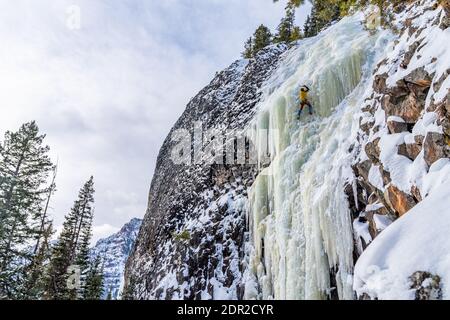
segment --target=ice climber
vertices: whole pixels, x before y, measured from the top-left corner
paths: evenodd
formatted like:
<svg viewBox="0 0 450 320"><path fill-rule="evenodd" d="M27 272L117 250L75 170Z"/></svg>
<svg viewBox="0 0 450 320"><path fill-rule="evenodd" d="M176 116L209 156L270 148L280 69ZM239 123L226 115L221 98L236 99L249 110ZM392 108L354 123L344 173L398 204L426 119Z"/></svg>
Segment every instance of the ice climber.
<svg viewBox="0 0 450 320"><path fill-rule="evenodd" d="M305 85L303 85L300 89L299 96L299 100L300 102L298 114L298 119L300 119L301 115L302 112L305 106L308 106L309 110L309 114L312 115L313 113L313 108L311 104L308 99L308 92L311 90Z"/></svg>

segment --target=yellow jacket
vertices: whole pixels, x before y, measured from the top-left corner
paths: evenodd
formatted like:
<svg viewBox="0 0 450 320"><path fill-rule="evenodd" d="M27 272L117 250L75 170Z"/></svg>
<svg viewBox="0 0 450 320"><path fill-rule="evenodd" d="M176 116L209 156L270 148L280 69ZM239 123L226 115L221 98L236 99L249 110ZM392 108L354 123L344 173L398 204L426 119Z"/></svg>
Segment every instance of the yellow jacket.
<svg viewBox="0 0 450 320"><path fill-rule="evenodd" d="M308 93L309 92L300 90L299 95L300 101L307 101L308 99Z"/></svg>
<svg viewBox="0 0 450 320"><path fill-rule="evenodd" d="M308 100L308 91L301 91L300 89L300 101L304 101Z"/></svg>

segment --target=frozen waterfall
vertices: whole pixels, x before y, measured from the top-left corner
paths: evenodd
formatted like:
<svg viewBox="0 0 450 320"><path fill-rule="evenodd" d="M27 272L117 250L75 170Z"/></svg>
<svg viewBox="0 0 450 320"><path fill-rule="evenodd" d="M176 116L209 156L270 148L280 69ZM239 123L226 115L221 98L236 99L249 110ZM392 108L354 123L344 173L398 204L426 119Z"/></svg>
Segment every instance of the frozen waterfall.
<svg viewBox="0 0 450 320"><path fill-rule="evenodd" d="M249 222L251 239L245 295L245 299L326 299L330 294L330 288L335 287L340 299L352 299L353 249L352 221L343 187L350 174L351 157L349 149L354 141L358 124L357 116L367 93L371 90L371 80L374 64L385 54L390 35L386 32L370 33L364 29L362 13L344 19L316 37L303 40L287 53L277 71L265 85L263 90L264 96L249 133L258 150L259 158L263 157L267 145L271 164L262 170L251 189L250 195ZM297 106L297 93L302 83L311 87L310 97L316 113L312 118L305 109L299 122L296 118ZM330 278L330 269L335 273L335 281Z"/></svg>

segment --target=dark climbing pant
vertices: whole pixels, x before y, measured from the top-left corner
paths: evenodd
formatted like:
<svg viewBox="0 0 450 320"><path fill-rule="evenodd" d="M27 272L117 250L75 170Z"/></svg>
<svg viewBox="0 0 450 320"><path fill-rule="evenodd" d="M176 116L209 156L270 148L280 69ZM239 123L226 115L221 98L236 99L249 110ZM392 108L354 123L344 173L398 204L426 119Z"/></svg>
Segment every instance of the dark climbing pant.
<svg viewBox="0 0 450 320"><path fill-rule="evenodd" d="M313 113L313 108L310 102L308 101L302 101L300 105L300 108L298 112L298 117L300 117L303 110L305 106L308 106L309 110L309 114L312 115Z"/></svg>

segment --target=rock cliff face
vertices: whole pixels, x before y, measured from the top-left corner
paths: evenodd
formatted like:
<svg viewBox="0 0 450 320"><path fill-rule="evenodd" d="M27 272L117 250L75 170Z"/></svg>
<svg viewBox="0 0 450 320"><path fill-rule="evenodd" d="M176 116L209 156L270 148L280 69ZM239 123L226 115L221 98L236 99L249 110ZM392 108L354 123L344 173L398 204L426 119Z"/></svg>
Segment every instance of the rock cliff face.
<svg viewBox="0 0 450 320"><path fill-rule="evenodd" d="M436 172L444 173L450 153L449 36L450 7L447 1L425 0L402 6L394 15L390 30L366 30L361 26L364 19L363 13L344 19L315 38L304 40L289 49L282 45L268 47L250 61L238 61L222 72L190 102L161 149L149 196L149 206L133 252L126 266L126 289L132 299L344 298L380 298L384 297L370 288L369 278L356 274L356 283L352 291L353 267L361 255L376 242L381 243L383 231L431 199L437 199L430 183ZM177 132L182 128L185 137L194 137L200 125L204 131L214 128L214 134L201 138L204 146L212 146L219 138L237 144L233 135L250 127L278 130L263 137L257 131L251 138L259 156L261 146L268 143L270 163L256 165L208 164L208 160L218 157L214 152L197 156L198 141L187 140L194 151L183 152L185 162L191 158L193 164L173 164L174 151L182 138ZM404 276L416 299L447 297L441 288L446 277L431 270L417 269ZM306 81L312 88L312 101L318 115L307 121L295 121L296 94L300 83ZM244 157L248 160L252 155L247 147ZM329 48L335 43L333 55Z"/></svg>
<svg viewBox="0 0 450 320"><path fill-rule="evenodd" d="M174 164L172 153L178 142L172 140L178 129L188 130L187 134L194 137L194 128L199 125L203 132L213 128L217 134L222 134L225 140L231 139L233 132L243 129L255 114L255 107L261 95L259 89L275 68L281 55L287 48L283 45L276 45L263 50L251 61L238 61L222 72L188 104L187 109L175 125L164 144L159 154L155 175L151 186L148 210L133 253L127 264L127 285L135 299L236 299L242 297L242 280L244 248L246 229L246 215L247 189L252 183L257 170L254 165L207 164L206 156L196 159L194 155L192 164ZM200 138L206 144L211 143L206 137ZM194 139L192 146L196 148Z"/></svg>

